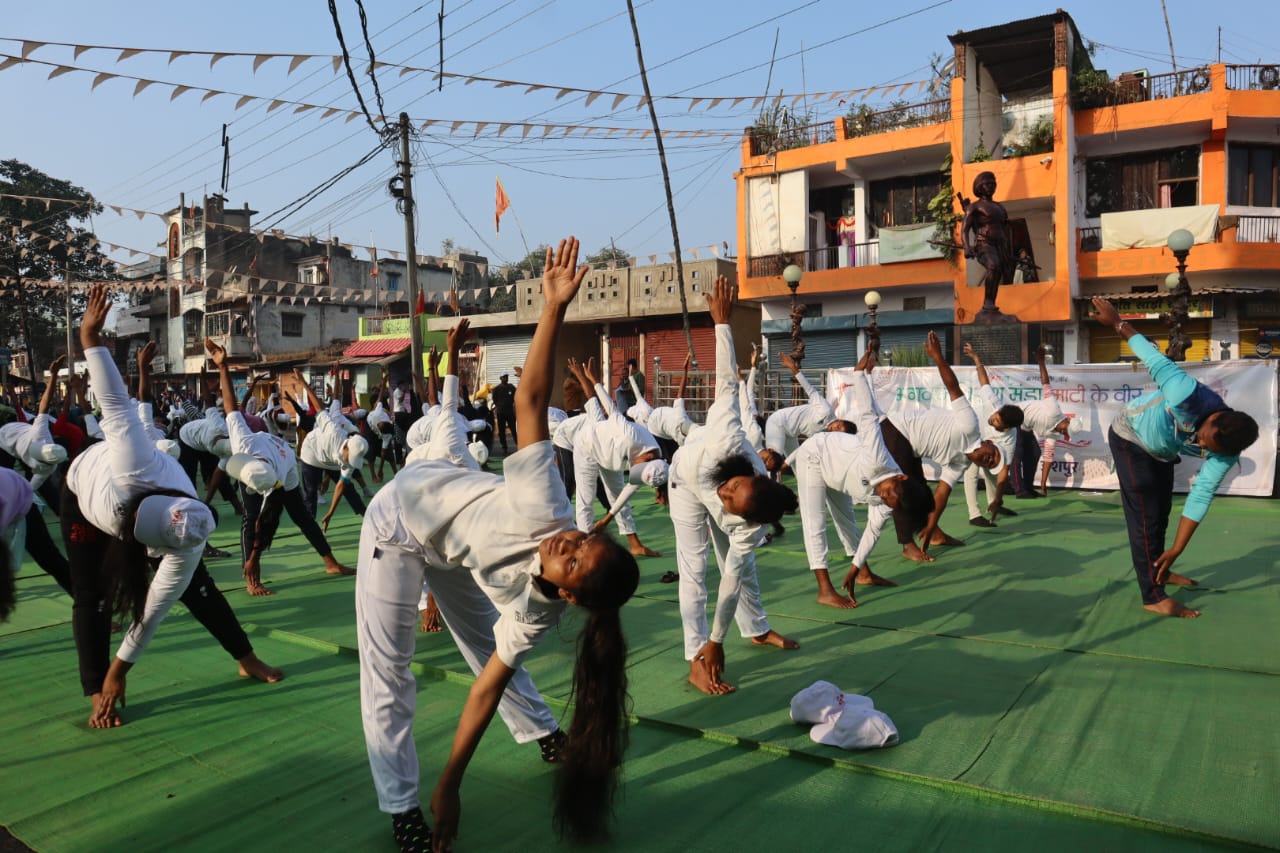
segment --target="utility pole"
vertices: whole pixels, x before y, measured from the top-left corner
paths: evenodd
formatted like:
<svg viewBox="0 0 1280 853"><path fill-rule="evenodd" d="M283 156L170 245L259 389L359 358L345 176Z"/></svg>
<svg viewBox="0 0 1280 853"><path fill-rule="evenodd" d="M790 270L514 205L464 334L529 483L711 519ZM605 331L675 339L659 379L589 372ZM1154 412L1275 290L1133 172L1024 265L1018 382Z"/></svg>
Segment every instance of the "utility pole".
<svg viewBox="0 0 1280 853"><path fill-rule="evenodd" d="M422 341L419 322L415 314L419 294L417 278L414 209L411 181L412 176L409 143L409 116L403 111L399 117L399 133L401 150L400 173L402 184L400 199L403 207L407 263L406 272L407 293L410 313L411 372L418 375L422 370Z"/></svg>
<svg viewBox="0 0 1280 853"><path fill-rule="evenodd" d="M678 290L682 311L683 328L689 352L694 352L684 280L682 258L669 172L660 128L648 81L642 53L640 37L632 0L626 0L634 37L642 85L652 124L660 162L672 234Z"/></svg>
<svg viewBox="0 0 1280 853"><path fill-rule="evenodd" d="M68 260L65 271L66 299L66 337L68 380L74 375L74 365L75 361L73 343L72 320L72 275L70 261ZM51 379L56 382L56 376Z"/></svg>

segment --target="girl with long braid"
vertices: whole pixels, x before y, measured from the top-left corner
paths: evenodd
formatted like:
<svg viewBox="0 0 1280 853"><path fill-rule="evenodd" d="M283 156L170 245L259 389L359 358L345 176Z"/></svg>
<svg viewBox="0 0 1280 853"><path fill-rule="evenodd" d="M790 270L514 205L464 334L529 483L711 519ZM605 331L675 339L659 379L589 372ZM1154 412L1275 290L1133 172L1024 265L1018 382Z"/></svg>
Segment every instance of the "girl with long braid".
<svg viewBox="0 0 1280 853"><path fill-rule="evenodd" d="M403 851L449 850L461 819L460 785L467 765L525 655L556 626L570 603L587 610L574 677L574 715L558 767L553 821L559 830L577 841L606 837L626 740L626 647L618 611L636 590L639 572L635 558L605 534L575 530L574 510L557 471L546 416L552 384L555 344L567 310L589 266L577 267L579 242L571 237L547 253L543 284L546 304L530 345L515 400L519 450L505 460L503 478L436 460L413 460L372 500L363 523L356 586L356 611L361 673L361 703L368 754L381 810L392 815L393 836ZM416 691L410 667L418 618L417 605L425 577L455 638L464 633L474 652L487 645L487 659L464 705L451 751L429 802L435 824L434 837L419 804L419 767L412 732ZM517 739L532 740L549 733L534 730Z"/></svg>

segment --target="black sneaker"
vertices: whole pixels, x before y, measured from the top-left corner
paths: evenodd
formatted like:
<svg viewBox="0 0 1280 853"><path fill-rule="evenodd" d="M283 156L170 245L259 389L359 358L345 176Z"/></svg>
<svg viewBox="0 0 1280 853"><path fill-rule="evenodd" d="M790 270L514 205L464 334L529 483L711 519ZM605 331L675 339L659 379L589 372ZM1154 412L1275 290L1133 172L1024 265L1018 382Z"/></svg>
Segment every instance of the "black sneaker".
<svg viewBox="0 0 1280 853"><path fill-rule="evenodd" d="M992 522L983 516L980 516L969 519L969 524L976 527L988 528L997 526Z"/></svg>
<svg viewBox="0 0 1280 853"><path fill-rule="evenodd" d="M999 515L1011 517L1015 517L1019 514L1017 512L1011 509L1002 506L997 509L997 514Z"/></svg>
<svg viewBox="0 0 1280 853"><path fill-rule="evenodd" d="M561 759L563 750L567 741L567 735L561 730L557 730L541 738L537 742L540 748L542 761L549 763L558 763Z"/></svg>
<svg viewBox="0 0 1280 853"><path fill-rule="evenodd" d="M392 815L393 829L393 837L402 853L430 853L432 846L432 832L420 807L415 808L403 813Z"/></svg>
<svg viewBox="0 0 1280 853"><path fill-rule="evenodd" d="M662 575L660 579L660 583L666 584L675 583L680 579L677 571L668 571Z"/></svg>

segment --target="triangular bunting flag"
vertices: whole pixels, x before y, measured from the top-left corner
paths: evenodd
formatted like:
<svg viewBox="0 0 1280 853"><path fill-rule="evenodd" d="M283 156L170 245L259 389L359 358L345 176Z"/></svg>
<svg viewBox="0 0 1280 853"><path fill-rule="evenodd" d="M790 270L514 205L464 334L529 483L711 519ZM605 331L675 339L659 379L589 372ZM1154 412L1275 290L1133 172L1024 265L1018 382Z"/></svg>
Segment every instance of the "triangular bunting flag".
<svg viewBox="0 0 1280 853"><path fill-rule="evenodd" d="M237 100L233 109L238 110L250 102L256 99L254 96L248 95L243 95Z"/></svg>
<svg viewBox="0 0 1280 853"><path fill-rule="evenodd" d="M155 81L142 79L138 81L133 92L133 96L136 97L141 92L145 90L148 86L152 85Z"/></svg>
<svg viewBox="0 0 1280 853"><path fill-rule="evenodd" d="M584 102L584 106L589 107L592 103L595 100L603 95L603 92L594 91L589 93Z"/></svg>
<svg viewBox="0 0 1280 853"><path fill-rule="evenodd" d="M78 69L65 66L57 66L48 75L47 79L53 79L64 74ZM0 66L1 68L5 66Z"/></svg>
<svg viewBox="0 0 1280 853"><path fill-rule="evenodd" d="M96 89L100 84L110 79L113 79L118 75L102 72L97 74L91 86L91 91Z"/></svg>
<svg viewBox="0 0 1280 853"><path fill-rule="evenodd" d="M210 62L210 70L215 66L217 62L228 57L231 54L220 53L212 55Z"/></svg>
<svg viewBox="0 0 1280 853"><path fill-rule="evenodd" d="M116 61L119 62L137 55L142 52L142 50L125 48L121 50L119 55Z"/></svg>
<svg viewBox="0 0 1280 853"><path fill-rule="evenodd" d="M273 57L270 55L261 54L255 56L252 65L252 70L255 74L260 66Z"/></svg>
<svg viewBox="0 0 1280 853"><path fill-rule="evenodd" d="M168 64L172 64L177 58L184 56L190 55L189 52L183 51L169 51L169 55Z"/></svg>

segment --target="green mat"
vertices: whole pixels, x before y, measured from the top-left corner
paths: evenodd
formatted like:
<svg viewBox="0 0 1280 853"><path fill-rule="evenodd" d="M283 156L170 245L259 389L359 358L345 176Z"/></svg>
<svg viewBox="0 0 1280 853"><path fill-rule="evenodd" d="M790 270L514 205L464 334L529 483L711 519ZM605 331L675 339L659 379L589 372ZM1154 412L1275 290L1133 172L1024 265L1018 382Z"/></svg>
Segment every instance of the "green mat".
<svg viewBox="0 0 1280 853"><path fill-rule="evenodd" d="M1176 593L1205 612L1198 622L1156 619L1141 611L1116 496L1057 492L1049 501L1012 501L1020 515L991 530L970 528L959 495L943 523L969 544L941 551L935 565L908 564L888 535L873 554L875 569L901 586L860 591L858 609L841 611L817 605L795 517L784 537L759 552L760 581L773 626L803 644L796 653L757 648L730 634L726 677L740 689L728 697L705 697L686 683L675 587L656 580L674 564L670 521L646 497L636 508L641 537L665 556L642 561L642 588L623 612L630 645L634 726L613 848L638 851L803 850L858 843L879 850L1091 850L1280 848L1280 737L1272 724L1280 694L1274 502L1220 498L1178 566L1203 586ZM263 566L273 597L246 596L234 558L209 563L263 658L289 674L279 685L251 684L183 608L177 607L130 678L126 727L104 733L86 729L88 702L79 695L67 597L28 563L19 581L20 604L12 622L0 627L0 660L11 688L0 699L0 822L37 851L150 850L392 849L387 818L377 811L361 736L351 578L327 577L306 541L288 526ZM461 850L560 849L548 822L551 774L533 745L516 746L500 722L488 731L464 781ZM899 727L902 743L891 749L853 753L815 744L786 714L790 696L819 678L871 696ZM426 797L446 755L471 676L446 634L418 636L418 737ZM558 713L569 694L576 617L532 655L528 668ZM353 561L360 526L344 507L330 531L338 557ZM236 519L227 511L214 543L233 550Z"/></svg>

